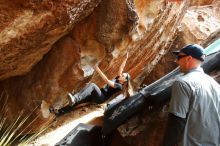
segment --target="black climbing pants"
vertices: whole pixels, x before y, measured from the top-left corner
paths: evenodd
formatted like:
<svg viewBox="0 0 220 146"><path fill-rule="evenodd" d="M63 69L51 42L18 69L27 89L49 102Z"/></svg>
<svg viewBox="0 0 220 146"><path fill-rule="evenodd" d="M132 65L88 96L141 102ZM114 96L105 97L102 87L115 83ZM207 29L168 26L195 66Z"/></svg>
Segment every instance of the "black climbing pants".
<svg viewBox="0 0 220 146"><path fill-rule="evenodd" d="M76 94L75 95L75 100L77 104L81 103L90 102L101 103L105 101L106 99L105 95L101 92L100 88L94 83L91 83L86 86Z"/></svg>
<svg viewBox="0 0 220 146"><path fill-rule="evenodd" d="M72 111L73 107L78 104L82 103L91 102L100 103L104 102L107 98L106 97L101 91L99 87L95 84L93 83L91 83L87 85L81 90L77 94L73 95L74 98L76 103L73 105L70 104L66 106L61 108L62 109L59 109L57 114L59 115Z"/></svg>

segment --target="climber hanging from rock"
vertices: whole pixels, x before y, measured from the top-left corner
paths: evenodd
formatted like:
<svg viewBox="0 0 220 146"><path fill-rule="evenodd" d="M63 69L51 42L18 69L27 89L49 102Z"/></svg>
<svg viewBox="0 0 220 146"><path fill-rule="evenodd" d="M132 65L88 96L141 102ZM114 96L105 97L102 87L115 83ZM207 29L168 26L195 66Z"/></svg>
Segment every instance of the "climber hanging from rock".
<svg viewBox="0 0 220 146"><path fill-rule="evenodd" d="M49 108L47 103L44 100L41 105L41 110L44 118L49 116L48 112L49 113L53 113L58 116L68 112L72 111L75 106L82 103L91 102L97 103L99 104L104 102L110 98L110 97L119 92L122 92L125 97L129 97L133 95L133 88L130 81L131 77L128 73L123 73L124 68L128 58L128 53L127 53L121 64L119 68L118 75L112 80L108 79L108 77L102 72L98 66L98 64L95 65L94 69L96 70L103 80L105 84L103 88L99 88L95 83L90 83L87 85L77 93L68 93L69 104L57 110L51 107Z"/></svg>

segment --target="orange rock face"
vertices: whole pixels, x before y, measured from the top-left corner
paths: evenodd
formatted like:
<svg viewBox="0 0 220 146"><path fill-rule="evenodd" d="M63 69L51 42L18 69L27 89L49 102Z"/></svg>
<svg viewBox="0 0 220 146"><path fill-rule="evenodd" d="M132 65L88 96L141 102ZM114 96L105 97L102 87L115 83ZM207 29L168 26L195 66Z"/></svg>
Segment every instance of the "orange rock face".
<svg viewBox="0 0 220 146"><path fill-rule="evenodd" d="M63 36L67 34L69 29L71 29L75 23L84 18L92 12L95 7L99 4L100 0L88 1L79 1L75 0L59 1L54 2L46 0L42 1L9 1L4 1L0 3L1 13L0 19L2 23L0 25L0 31L1 29L0 38L0 53L0 80L5 79L13 76L22 75L30 71L33 66L42 59L42 58L51 48L53 44Z"/></svg>
<svg viewBox="0 0 220 146"><path fill-rule="evenodd" d="M215 0L193 0L191 4L191 6L199 6L208 5L213 4L211 3Z"/></svg>
<svg viewBox="0 0 220 146"><path fill-rule="evenodd" d="M18 1L0 1L0 69L0 92L6 92L9 98L8 105L8 117L11 121L20 109L24 109L27 113L31 111L36 107L40 105L41 100L45 100L51 105L63 105L67 102L66 95L73 90L77 91L90 81L102 86L103 84L98 75L94 72L93 68L94 64L100 61L100 67L109 78L116 76L120 64L124 55L129 51L129 57L125 69L125 71L130 73L133 79L134 85L137 88L151 72L162 56L168 52L175 37L175 33L185 14L189 6L191 1L184 1L176 3L163 0L136 0L132 1L120 0L79 0L51 1L47 0L39 1ZM38 107L34 115L40 116L35 122L35 127L41 126L48 120L42 117ZM201 16L198 20L203 20ZM160 65L164 66L165 62Z"/></svg>
<svg viewBox="0 0 220 146"><path fill-rule="evenodd" d="M194 7L190 7L184 17L181 23L182 28L177 31L177 36L172 45L170 49L173 50L179 49L189 43L197 43L207 47L207 44L211 43L215 40L219 38L220 34L219 23L219 17L215 15L218 14L217 10L219 10L219 5L214 4L210 6ZM120 133L125 137L126 141L132 145L145 146L159 146L162 140L167 118L167 105L154 105L148 107L137 115L132 118L127 122L121 126L119 128ZM174 61L175 59L171 52L169 52L163 56L159 62L154 68L150 74L145 78L144 83L148 85L149 84L166 74L176 67L176 65ZM219 67L217 71L213 71L211 74L218 83L219 81ZM189 14L193 13L193 15ZM216 25L213 27L211 26Z"/></svg>

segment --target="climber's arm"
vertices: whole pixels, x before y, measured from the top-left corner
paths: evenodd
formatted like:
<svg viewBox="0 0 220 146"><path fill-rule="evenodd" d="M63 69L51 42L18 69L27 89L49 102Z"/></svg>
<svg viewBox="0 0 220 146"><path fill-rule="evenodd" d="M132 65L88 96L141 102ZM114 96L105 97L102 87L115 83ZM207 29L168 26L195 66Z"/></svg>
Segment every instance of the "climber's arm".
<svg viewBox="0 0 220 146"><path fill-rule="evenodd" d="M123 61L122 62L122 63L119 68L118 75L118 76L122 76L123 71L127 61L128 57L128 53L126 53L126 55Z"/></svg>
<svg viewBox="0 0 220 146"><path fill-rule="evenodd" d="M95 68L95 69L104 81L105 83L114 88L114 82L108 79L106 75L102 72L98 66L98 64L96 64L94 68Z"/></svg>

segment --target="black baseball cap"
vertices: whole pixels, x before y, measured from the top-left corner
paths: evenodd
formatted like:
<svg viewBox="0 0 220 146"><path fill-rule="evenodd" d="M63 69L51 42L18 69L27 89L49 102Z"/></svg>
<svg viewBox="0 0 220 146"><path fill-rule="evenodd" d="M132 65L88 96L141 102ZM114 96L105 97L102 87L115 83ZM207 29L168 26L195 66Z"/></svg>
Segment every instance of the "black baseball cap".
<svg viewBox="0 0 220 146"><path fill-rule="evenodd" d="M179 53L183 53L187 55L192 56L192 57L197 59L201 61L204 61L205 59L205 55L203 50L205 49L201 46L197 44L191 44L189 45L188 45L179 50L177 50L172 52L173 54L178 55Z"/></svg>

